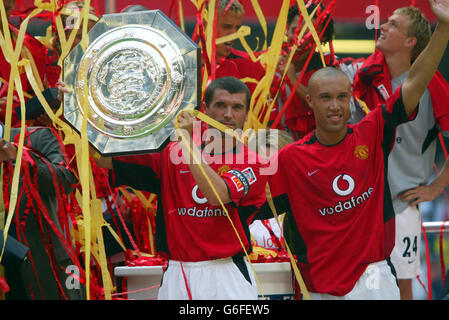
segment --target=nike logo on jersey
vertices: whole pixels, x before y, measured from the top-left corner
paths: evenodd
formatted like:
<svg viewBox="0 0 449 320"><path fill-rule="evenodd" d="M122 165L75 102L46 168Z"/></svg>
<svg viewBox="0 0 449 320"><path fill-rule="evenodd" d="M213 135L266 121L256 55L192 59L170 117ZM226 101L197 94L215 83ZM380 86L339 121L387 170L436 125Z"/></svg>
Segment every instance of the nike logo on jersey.
<svg viewBox="0 0 449 320"><path fill-rule="evenodd" d="M313 175L320 170L318 169L312 172L308 172L308 176L312 176Z"/></svg>
<svg viewBox="0 0 449 320"><path fill-rule="evenodd" d="M180 174L187 173L191 172L190 171L180 170L180 172L179 170Z"/></svg>

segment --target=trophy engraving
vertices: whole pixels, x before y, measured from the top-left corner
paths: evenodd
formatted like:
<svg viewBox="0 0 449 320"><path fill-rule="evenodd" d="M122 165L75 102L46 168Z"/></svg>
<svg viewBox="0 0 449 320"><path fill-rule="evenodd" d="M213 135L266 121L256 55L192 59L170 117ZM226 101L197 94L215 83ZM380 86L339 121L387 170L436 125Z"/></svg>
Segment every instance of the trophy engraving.
<svg viewBox="0 0 449 320"><path fill-rule="evenodd" d="M174 130L172 120L180 110L187 107L192 108L197 107L201 98L200 71L200 58L199 47L194 43L171 21L159 9L131 14L111 14L102 16L89 33L89 45L84 53L79 45L72 50L64 62L66 67L68 61L73 64L64 73L64 79L70 91L64 98L64 117L76 129L80 131L83 116L87 116L89 142L103 155L131 154L158 151L166 142ZM196 77L186 76L192 72L196 73ZM89 105L83 106L84 101Z"/></svg>

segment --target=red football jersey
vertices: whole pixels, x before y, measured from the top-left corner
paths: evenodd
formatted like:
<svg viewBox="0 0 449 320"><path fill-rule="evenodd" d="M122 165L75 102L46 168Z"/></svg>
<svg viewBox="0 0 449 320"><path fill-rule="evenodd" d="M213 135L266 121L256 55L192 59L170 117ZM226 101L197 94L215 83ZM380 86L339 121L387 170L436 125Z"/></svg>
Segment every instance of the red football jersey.
<svg viewBox="0 0 449 320"><path fill-rule="evenodd" d="M248 54L245 52L234 49L232 49L230 55L223 61L217 66L216 73L216 78L227 76L233 76L239 79L251 78L255 81L260 81L265 74L265 70L260 62L253 62ZM252 95L258 83L249 81L245 83L249 89Z"/></svg>
<svg viewBox="0 0 449 320"><path fill-rule="evenodd" d="M33 56L36 69L44 85L51 87L56 87L59 79L60 68L56 66L52 66L51 63L47 48L37 40L29 34L25 34L23 45L29 52ZM8 81L10 76L10 64L6 59L6 58L0 50L0 76ZM23 91L34 95L31 85L28 81L24 68L19 69ZM6 97L7 95L8 86L0 82L0 97ZM20 121L13 110L12 117L12 127L20 126ZM13 36L13 43L15 43L15 38L19 30L10 24L11 35ZM0 121L5 122L6 103L0 112ZM19 105L16 101L13 104L13 108Z"/></svg>
<svg viewBox="0 0 449 320"><path fill-rule="evenodd" d="M243 249L233 228L221 206L212 206L202 194L187 164L181 162L181 156L179 143L171 143L160 153L135 156L118 157L113 160L115 185L128 185L134 188L158 194L158 212L156 218L156 250L161 254L171 259L185 261L201 261L229 257L243 253ZM250 251L249 230L248 226L257 211L266 200L265 194L266 176L260 174L260 169L267 166L259 161L255 153L249 150L246 146L239 144L234 150L223 155L213 157L214 161L210 166L223 178L227 185L232 201L225 206L240 237L246 249Z"/></svg>
<svg viewBox="0 0 449 320"><path fill-rule="evenodd" d="M394 140L395 126L408 120L398 89L382 108L375 109L356 125L348 125L347 133L344 139L336 145L326 146L319 143L314 131L300 141L282 148L278 157L278 171L269 180L273 197L278 213L287 212L285 236L289 241L298 259L302 275L310 292L326 293L339 296L345 295L352 289L359 278L369 264L388 258L394 245L395 236L394 215L387 179L387 167L386 162Z"/></svg>

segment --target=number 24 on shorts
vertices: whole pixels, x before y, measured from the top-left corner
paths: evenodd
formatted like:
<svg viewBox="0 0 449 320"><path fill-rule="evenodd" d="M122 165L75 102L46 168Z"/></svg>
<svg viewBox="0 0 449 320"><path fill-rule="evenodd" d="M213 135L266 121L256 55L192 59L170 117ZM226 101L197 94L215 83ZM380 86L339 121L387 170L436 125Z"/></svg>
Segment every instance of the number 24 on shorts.
<svg viewBox="0 0 449 320"><path fill-rule="evenodd" d="M406 247L404 251L402 256L405 257L411 257L411 255L410 248L412 252L413 250L415 257L417 254L417 236L415 236L412 244L411 241L410 237L404 237L402 242L406 244ZM412 247L410 246L412 245Z"/></svg>

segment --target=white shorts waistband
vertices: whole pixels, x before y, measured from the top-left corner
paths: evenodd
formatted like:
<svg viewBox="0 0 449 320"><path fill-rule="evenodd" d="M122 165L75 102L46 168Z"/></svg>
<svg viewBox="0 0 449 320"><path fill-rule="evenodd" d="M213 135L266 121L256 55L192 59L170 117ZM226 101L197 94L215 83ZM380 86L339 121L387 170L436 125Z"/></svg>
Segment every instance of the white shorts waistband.
<svg viewBox="0 0 449 320"><path fill-rule="evenodd" d="M223 265L231 263L233 263L233 261L231 257L227 257L229 258L225 258L210 260L201 261L193 262L187 262L175 260L169 260L168 263L168 267L181 267L181 263L183 268L191 268L202 267L200 268L211 266ZM245 256L243 260L247 260Z"/></svg>

